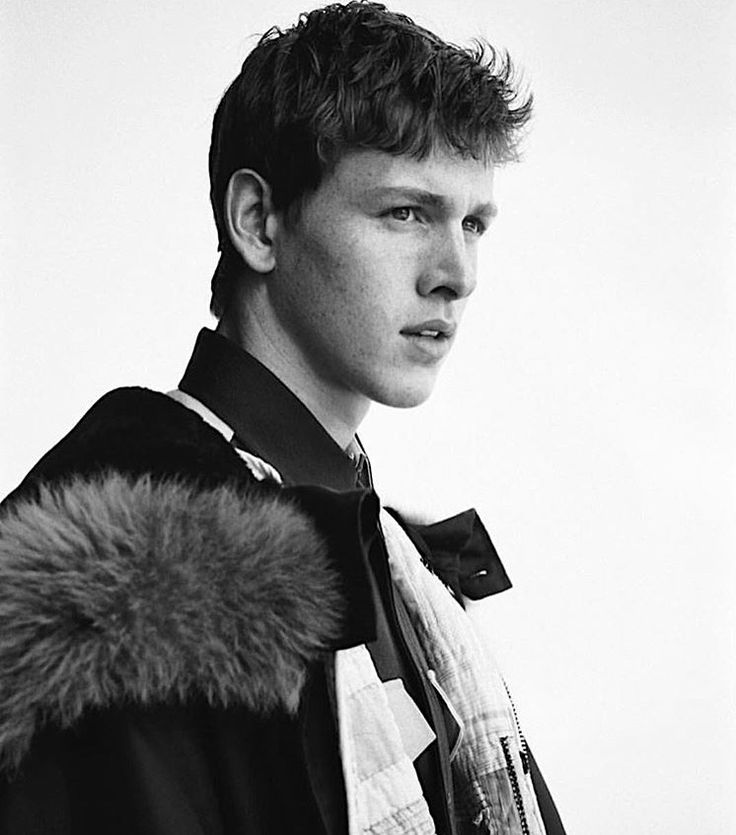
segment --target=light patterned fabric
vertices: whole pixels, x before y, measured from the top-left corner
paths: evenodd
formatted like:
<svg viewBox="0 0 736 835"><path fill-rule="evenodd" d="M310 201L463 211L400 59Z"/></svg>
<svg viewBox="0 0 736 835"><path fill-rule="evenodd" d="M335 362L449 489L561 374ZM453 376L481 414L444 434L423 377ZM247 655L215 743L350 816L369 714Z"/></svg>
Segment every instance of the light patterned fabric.
<svg viewBox="0 0 736 835"><path fill-rule="evenodd" d="M455 813L459 824L467 824L475 832L491 835L544 835L545 831L529 774L524 764L523 745L506 687L492 659L484 651L467 616L440 580L427 570L410 539L391 515L382 509L381 520L392 576L410 615L426 657L433 668L432 675L461 720L463 731L452 765L456 796ZM336 672L341 752L346 783L351 835L410 835L436 832L413 765L403 748L400 733L367 649L361 646L337 652Z"/></svg>
<svg viewBox="0 0 736 835"><path fill-rule="evenodd" d="M425 654L442 689L462 720L464 730L457 753L452 762L455 791L456 819L475 825L477 831L498 835L544 835L544 829L529 771L525 766L525 750L505 684L492 658L480 644L470 619L441 581L425 567L415 547L397 521L387 511L381 510L381 521L393 579L407 608Z"/></svg>
<svg viewBox="0 0 736 835"><path fill-rule="evenodd" d="M400 731L390 707L385 689L377 674L367 648L359 645L336 653L336 687L340 733L341 756L347 791L349 827L350 834L363 833L378 835L401 833L408 835L431 835L436 831L413 764L405 751Z"/></svg>

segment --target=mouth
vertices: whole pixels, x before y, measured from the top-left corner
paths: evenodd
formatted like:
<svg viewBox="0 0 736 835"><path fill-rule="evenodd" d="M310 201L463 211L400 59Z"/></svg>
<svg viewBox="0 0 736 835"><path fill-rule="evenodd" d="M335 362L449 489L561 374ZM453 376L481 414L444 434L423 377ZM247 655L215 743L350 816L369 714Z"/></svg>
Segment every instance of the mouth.
<svg viewBox="0 0 736 835"><path fill-rule="evenodd" d="M401 330L401 335L436 341L443 341L451 339L455 333L456 327L454 323L441 320L432 320L408 327Z"/></svg>
<svg viewBox="0 0 736 835"><path fill-rule="evenodd" d="M445 358L450 349L456 329L456 323L443 320L430 320L406 327L400 332L410 345L410 355L413 361L426 366L435 366Z"/></svg>

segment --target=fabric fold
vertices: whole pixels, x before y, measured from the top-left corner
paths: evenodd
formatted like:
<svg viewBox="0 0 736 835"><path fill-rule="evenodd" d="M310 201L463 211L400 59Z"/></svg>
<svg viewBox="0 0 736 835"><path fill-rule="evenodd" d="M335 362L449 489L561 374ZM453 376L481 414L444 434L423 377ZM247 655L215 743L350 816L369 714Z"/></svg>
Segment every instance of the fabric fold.
<svg viewBox="0 0 736 835"><path fill-rule="evenodd" d="M474 601L509 589L512 585L493 543L483 523L475 509L469 509L449 518L427 525L417 525L401 520L414 542L420 549L433 570L453 592L459 601L464 596Z"/></svg>

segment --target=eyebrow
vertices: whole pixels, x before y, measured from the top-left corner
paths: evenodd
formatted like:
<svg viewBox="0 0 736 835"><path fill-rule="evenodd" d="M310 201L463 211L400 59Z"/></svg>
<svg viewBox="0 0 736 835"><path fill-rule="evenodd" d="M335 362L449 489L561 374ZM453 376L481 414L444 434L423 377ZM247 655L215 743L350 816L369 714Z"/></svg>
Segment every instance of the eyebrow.
<svg viewBox="0 0 736 835"><path fill-rule="evenodd" d="M449 207L449 202L444 196L430 191L413 187L391 186L377 186L368 190L369 197L393 198L445 210ZM496 204L490 201L477 204L472 213L491 218L495 218L499 212Z"/></svg>

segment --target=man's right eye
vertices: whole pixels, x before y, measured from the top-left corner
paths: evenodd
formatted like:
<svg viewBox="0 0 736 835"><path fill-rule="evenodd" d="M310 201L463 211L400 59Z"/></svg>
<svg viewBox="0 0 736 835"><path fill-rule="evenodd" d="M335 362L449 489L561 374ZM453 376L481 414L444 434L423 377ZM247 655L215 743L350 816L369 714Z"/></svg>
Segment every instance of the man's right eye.
<svg viewBox="0 0 736 835"><path fill-rule="evenodd" d="M414 209L410 207L397 207L392 209L390 213L393 218L400 221L408 221L416 218L416 213Z"/></svg>

